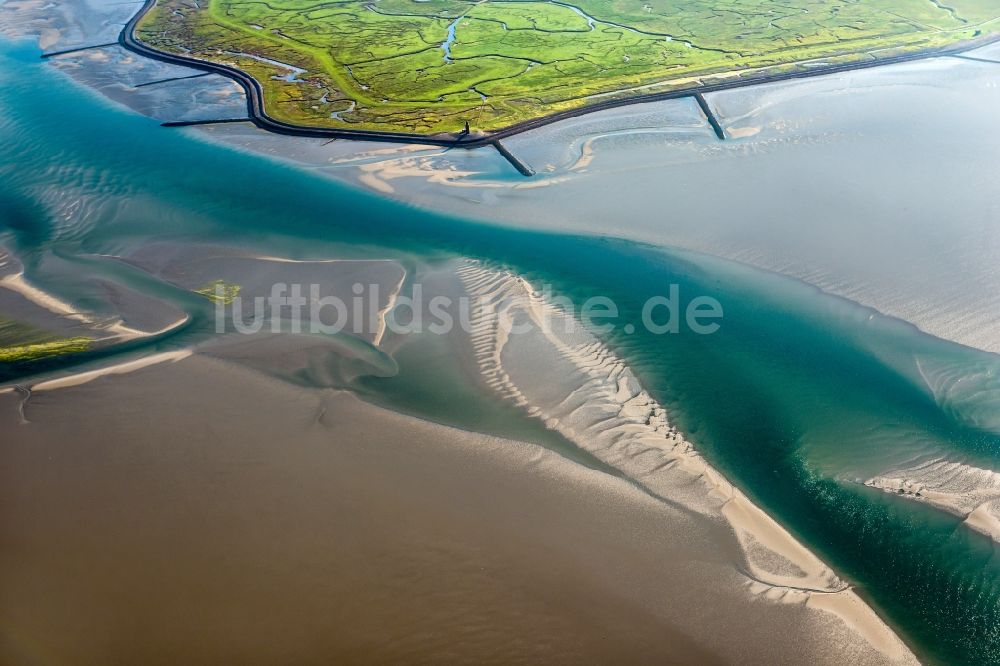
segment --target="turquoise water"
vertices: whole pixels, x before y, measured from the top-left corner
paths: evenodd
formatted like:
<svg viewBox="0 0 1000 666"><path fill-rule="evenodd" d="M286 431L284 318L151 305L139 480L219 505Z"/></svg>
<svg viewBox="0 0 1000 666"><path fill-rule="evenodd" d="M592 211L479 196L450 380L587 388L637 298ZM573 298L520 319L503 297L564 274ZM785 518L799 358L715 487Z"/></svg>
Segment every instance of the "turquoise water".
<svg viewBox="0 0 1000 666"><path fill-rule="evenodd" d="M614 297L625 320L637 321L644 300L678 283L683 298L709 294L721 301L726 313L720 333L709 336L613 332L607 337L708 458L855 584L927 660L951 664L1000 662L1000 567L992 541L961 526L959 519L915 502L867 488L857 481L921 457L941 458L993 469L1000 463L999 357L928 337L909 325L785 278L704 256L609 239L514 230L433 214L399 205L309 174L282 163L216 146L109 105L42 64L32 46L4 44L0 49L0 241L14 250L34 282L84 306L87 296L66 277L74 272L112 279L166 299L194 315L182 332L146 346L164 348L187 344L208 333L211 312L204 301L101 256L119 253L153 238L238 243L290 256L308 256L330 250L432 258L465 255L504 264L561 292L583 298L597 294Z"/></svg>

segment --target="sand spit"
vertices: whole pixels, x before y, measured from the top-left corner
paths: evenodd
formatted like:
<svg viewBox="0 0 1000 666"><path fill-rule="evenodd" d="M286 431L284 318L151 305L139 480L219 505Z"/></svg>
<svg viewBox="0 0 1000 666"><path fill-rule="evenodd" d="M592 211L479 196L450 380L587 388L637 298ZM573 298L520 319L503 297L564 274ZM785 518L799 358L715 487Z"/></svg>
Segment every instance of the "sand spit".
<svg viewBox="0 0 1000 666"><path fill-rule="evenodd" d="M941 459L933 459L911 467L890 471L865 481L865 485L912 500L920 501L962 518L968 527L986 535L1000 544L1000 474L991 470Z"/></svg>
<svg viewBox="0 0 1000 666"><path fill-rule="evenodd" d="M146 336L150 334L127 326L119 321L107 323L100 323L90 316L77 310L57 297L34 286L25 280L21 273L0 277L0 286L21 296L30 302L54 314L109 333L113 339L124 341ZM175 327L183 324L185 320L180 320L152 334L164 333Z"/></svg>
<svg viewBox="0 0 1000 666"><path fill-rule="evenodd" d="M343 258L331 259L297 259L266 255L249 255L245 258L256 260L276 263L299 264L337 264L362 263L395 263L390 259L347 259Z"/></svg>
<svg viewBox="0 0 1000 666"><path fill-rule="evenodd" d="M544 301L524 278L469 262L457 271L475 303L472 309L472 347L485 383L501 395L604 462L618 469L659 499L712 519L727 521L740 545L748 588L769 600L804 604L836 614L864 640L895 661L910 661L914 658L894 633L837 575L707 463L669 422L665 410L643 389L629 368L595 337L558 308ZM528 323L528 332L512 333L513 327Z"/></svg>
<svg viewBox="0 0 1000 666"><path fill-rule="evenodd" d="M40 382L31 386L31 393L61 389L78 386L88 383L104 376L113 375L127 374L143 368L162 363L171 363L179 361L191 355L189 350L172 351L142 357L138 359L79 373Z"/></svg>
<svg viewBox="0 0 1000 666"><path fill-rule="evenodd" d="M161 336L186 324L190 318L185 314L174 312L175 318L163 319L171 314L167 312L152 318L160 322L156 330L143 330L127 325L122 317L104 318L82 311L64 300L34 285L25 278L23 266L6 248L0 246L0 287L25 300L30 304L55 316L96 336L95 341L103 343L120 343Z"/></svg>
<svg viewBox="0 0 1000 666"><path fill-rule="evenodd" d="M27 300L52 313L60 316L75 320L83 324L94 324L93 320L84 314L79 312L69 304L48 293L33 286L24 279L23 272L19 271L0 277L0 286L21 296Z"/></svg>

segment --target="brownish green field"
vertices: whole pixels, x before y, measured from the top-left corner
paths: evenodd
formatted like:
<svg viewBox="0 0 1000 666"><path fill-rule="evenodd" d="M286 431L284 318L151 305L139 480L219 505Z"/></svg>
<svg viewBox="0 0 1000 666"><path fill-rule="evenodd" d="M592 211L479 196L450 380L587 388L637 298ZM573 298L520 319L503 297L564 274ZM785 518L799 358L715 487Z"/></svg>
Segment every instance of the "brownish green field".
<svg viewBox="0 0 1000 666"><path fill-rule="evenodd" d="M238 67L264 84L266 113L277 120L303 125L429 133L459 131L468 120L476 130L489 130L616 96L654 92L695 85L707 78L756 75L829 62L846 62L947 45L1000 31L1000 5L994 0L581 0L572 3L550 0L160 0L137 28L137 37L152 47Z"/></svg>

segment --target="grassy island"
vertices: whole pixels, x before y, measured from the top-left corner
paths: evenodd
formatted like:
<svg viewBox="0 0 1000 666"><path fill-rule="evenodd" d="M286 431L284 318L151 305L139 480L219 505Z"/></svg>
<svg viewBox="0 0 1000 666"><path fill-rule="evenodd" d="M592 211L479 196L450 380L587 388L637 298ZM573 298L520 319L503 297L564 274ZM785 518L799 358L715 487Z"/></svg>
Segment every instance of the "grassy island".
<svg viewBox="0 0 1000 666"><path fill-rule="evenodd" d="M151 48L239 68L262 84L264 111L274 119L295 125L423 133L458 132L468 120L474 130L491 130L615 97L688 88L724 77L752 77L942 47L1000 31L1000 8L994 0L579 0L332 0L159 0L137 27L136 36Z"/></svg>

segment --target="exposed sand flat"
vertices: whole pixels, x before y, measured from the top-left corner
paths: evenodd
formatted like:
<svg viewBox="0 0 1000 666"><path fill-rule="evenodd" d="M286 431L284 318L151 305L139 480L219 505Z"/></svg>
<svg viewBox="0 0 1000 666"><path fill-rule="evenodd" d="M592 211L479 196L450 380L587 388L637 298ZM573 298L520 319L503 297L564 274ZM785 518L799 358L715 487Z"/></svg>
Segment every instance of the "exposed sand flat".
<svg viewBox="0 0 1000 666"><path fill-rule="evenodd" d="M3 549L2 660L7 663L40 660L65 664L107 663L109 649L122 663L281 663L482 661L486 663L571 662L597 657L610 662L616 653L635 660L717 663L718 658L607 582L587 583L599 562L579 564L547 527L583 534L582 545L606 552L611 545L590 522L606 525L641 496L534 447L454 431L367 406L345 394L298 389L222 363L197 357L56 390L28 406L32 424L17 426L5 401L0 420L7 437L2 450L4 477L0 527L10 548ZM579 483L599 493L594 500L568 498L562 490ZM657 520L649 504L640 510Z"/></svg>
<svg viewBox="0 0 1000 666"><path fill-rule="evenodd" d="M128 374L103 373L29 397L24 407L30 424L18 424L19 394L0 392L0 429L9 434L0 448L0 530L3 535L0 653L5 661L49 660L64 664L106 664L109 649L122 663L213 663L236 660L247 664L356 662L599 663L896 663L909 659L894 643L877 650L811 597L775 604L752 592L733 564L740 551L729 525L703 516L711 500L690 510L685 503L710 491L692 475L676 475L682 502L664 503L629 482L576 465L538 446L454 430L370 406L343 392L298 387L224 361L197 354L129 368ZM858 627L873 617L864 605L852 607Z"/></svg>
<svg viewBox="0 0 1000 666"><path fill-rule="evenodd" d="M994 471L962 463L936 459L927 461L911 467L890 471L865 481L865 485L917 501L921 501L947 512L964 518L967 526L988 536L1000 544L1000 474Z"/></svg>
<svg viewBox="0 0 1000 666"><path fill-rule="evenodd" d="M749 126L747 127L732 128L734 127L727 128L727 132L730 138L736 139L753 137L760 133L761 128L756 126Z"/></svg>
<svg viewBox="0 0 1000 666"><path fill-rule="evenodd" d="M577 326L574 331L568 316L546 302L524 279L471 262L458 270L466 289L478 299L472 310L472 345L485 381L500 395L525 409L530 414L609 465L616 467L655 496L703 516L727 521L740 548L750 589L769 599L800 603L834 613L855 632L854 641L877 647L889 660L910 661L914 659L902 642L829 568L706 463L669 423L665 410L646 393L628 367L590 333ZM533 323L530 332L511 334L514 324Z"/></svg>
<svg viewBox="0 0 1000 666"><path fill-rule="evenodd" d="M454 168L435 168L435 155L426 156L417 155L390 158L375 162L361 164L357 167L359 172L358 181L363 184L381 193L392 194L397 192L390 181L400 179L418 177L427 177L428 182L443 185L482 187L483 185L467 181L478 173L467 169L461 171ZM493 185L494 188L502 185Z"/></svg>
<svg viewBox="0 0 1000 666"><path fill-rule="evenodd" d="M930 460L914 466L888 472L866 481L867 485L928 502L957 515L968 515L984 502L1000 497L1000 474L994 471L948 460Z"/></svg>
<svg viewBox="0 0 1000 666"><path fill-rule="evenodd" d="M374 175L374 174L366 172L359 176L359 181L377 192L388 194L392 194L396 191L387 181Z"/></svg>

